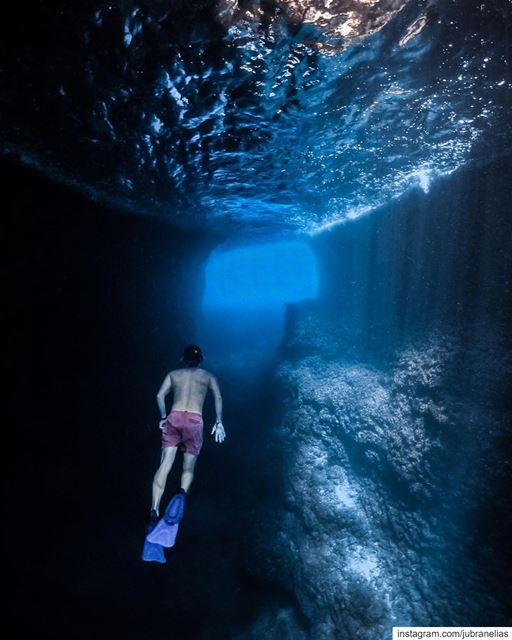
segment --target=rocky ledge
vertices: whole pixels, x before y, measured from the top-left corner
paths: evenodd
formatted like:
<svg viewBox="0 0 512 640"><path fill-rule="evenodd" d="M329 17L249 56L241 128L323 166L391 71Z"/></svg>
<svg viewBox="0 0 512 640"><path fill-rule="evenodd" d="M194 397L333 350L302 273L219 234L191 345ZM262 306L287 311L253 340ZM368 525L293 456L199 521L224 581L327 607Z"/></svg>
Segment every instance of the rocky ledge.
<svg viewBox="0 0 512 640"><path fill-rule="evenodd" d="M281 470L283 501L268 514L254 560L265 575L293 592L297 607L276 612L269 627L267 612L255 623L255 631L265 629L268 637L375 640L390 636L392 625L496 625L506 619L506 595L496 596L506 579L499 555L503 540L489 519L501 517L500 530L510 531L510 516L501 512L504 504L501 493L510 474L510 458L502 445L506 427L506 412L500 409L512 368L497 332L487 327L468 352L466 339L457 331L433 329L402 343L386 361L363 361L350 351L337 323L306 312L288 330L286 358L277 372L285 398L285 410L271 446L283 452Z"/></svg>

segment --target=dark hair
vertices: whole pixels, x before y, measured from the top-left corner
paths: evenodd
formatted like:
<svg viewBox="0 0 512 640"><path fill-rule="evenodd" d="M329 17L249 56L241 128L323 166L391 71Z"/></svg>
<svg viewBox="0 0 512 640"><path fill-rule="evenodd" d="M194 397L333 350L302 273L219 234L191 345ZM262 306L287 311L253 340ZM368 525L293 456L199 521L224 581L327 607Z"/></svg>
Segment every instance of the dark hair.
<svg viewBox="0 0 512 640"><path fill-rule="evenodd" d="M197 367L203 360L203 356L202 351L200 347L194 344L189 344L184 348L183 355L182 359L187 366L193 367Z"/></svg>

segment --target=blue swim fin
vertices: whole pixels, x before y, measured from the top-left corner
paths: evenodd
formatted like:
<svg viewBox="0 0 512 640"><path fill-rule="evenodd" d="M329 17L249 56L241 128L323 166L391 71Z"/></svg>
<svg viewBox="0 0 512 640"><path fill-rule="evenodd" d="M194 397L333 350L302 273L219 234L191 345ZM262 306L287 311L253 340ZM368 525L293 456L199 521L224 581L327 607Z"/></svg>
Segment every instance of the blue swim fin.
<svg viewBox="0 0 512 640"><path fill-rule="evenodd" d="M166 510L163 518L167 524L177 524L182 519L184 511L186 493L182 490L172 498Z"/></svg>
<svg viewBox="0 0 512 640"><path fill-rule="evenodd" d="M146 536L142 553L142 560L147 562L151 561L161 563L166 563L163 545L149 541ZM148 535L156 528L158 515L157 517L156 511L152 510L149 522L147 526L146 533Z"/></svg>
<svg viewBox="0 0 512 640"><path fill-rule="evenodd" d="M166 560L163 546L160 544L153 543L145 539L142 555L142 560L149 562L151 561L161 563L166 563Z"/></svg>
<svg viewBox="0 0 512 640"><path fill-rule="evenodd" d="M153 544L162 548L164 547L168 548L174 546L179 526L178 524L168 524L163 517L151 532L147 535L146 540L149 544Z"/></svg>
<svg viewBox="0 0 512 640"><path fill-rule="evenodd" d="M182 490L172 498L166 510L164 515L155 526L151 530L146 537L145 550L146 544L160 547L165 561L163 554L163 547L169 548L174 546L179 526L179 522L183 517L186 493ZM148 547L147 552L148 556L157 554L157 550Z"/></svg>

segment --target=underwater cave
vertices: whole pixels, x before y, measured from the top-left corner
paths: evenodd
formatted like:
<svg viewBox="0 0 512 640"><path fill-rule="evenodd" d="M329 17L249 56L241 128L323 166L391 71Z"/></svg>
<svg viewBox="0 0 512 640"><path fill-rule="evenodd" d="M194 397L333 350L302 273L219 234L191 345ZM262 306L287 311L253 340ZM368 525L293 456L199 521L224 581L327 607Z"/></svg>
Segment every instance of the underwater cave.
<svg viewBox="0 0 512 640"><path fill-rule="evenodd" d="M18 5L1 38L0 140L6 235L8 417L6 525L8 616L18 638L79 639L122 637L131 640L380 640L391 637L393 626L512 626L512 434L512 218L511 213L512 153L510 49L511 7L505 0L379 0L216 0L160 2L87 0L79 5L35 2L30 9ZM161 564L142 560L153 478L162 455L156 394L168 371L181 367L183 346L198 343L221 388L226 441L219 443L211 436L216 410L209 394L204 405L204 441L176 541ZM164 492L164 505L179 488L182 459L178 453Z"/></svg>

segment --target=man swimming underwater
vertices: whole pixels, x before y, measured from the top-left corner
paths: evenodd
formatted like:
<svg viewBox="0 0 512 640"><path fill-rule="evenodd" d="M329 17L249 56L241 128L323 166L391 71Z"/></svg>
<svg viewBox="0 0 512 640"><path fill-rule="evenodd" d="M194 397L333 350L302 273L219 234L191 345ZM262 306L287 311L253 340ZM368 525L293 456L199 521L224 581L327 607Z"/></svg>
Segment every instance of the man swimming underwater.
<svg viewBox="0 0 512 640"><path fill-rule="evenodd" d="M186 367L168 372L157 394L157 401L161 416L160 427L162 431L162 453L160 465L154 477L152 492L152 506L150 516L150 525L154 525L158 520L160 504L168 476L174 462L178 448L184 450L180 492L185 498L193 480L195 464L203 443L203 427L202 410L207 391L211 390L214 396L216 420L212 430L216 442L222 443L226 436L222 421L222 398L216 378L208 372L199 368L204 356L199 346L191 344L185 347L182 359ZM165 399L169 391L173 391L173 401L170 413L166 413Z"/></svg>

